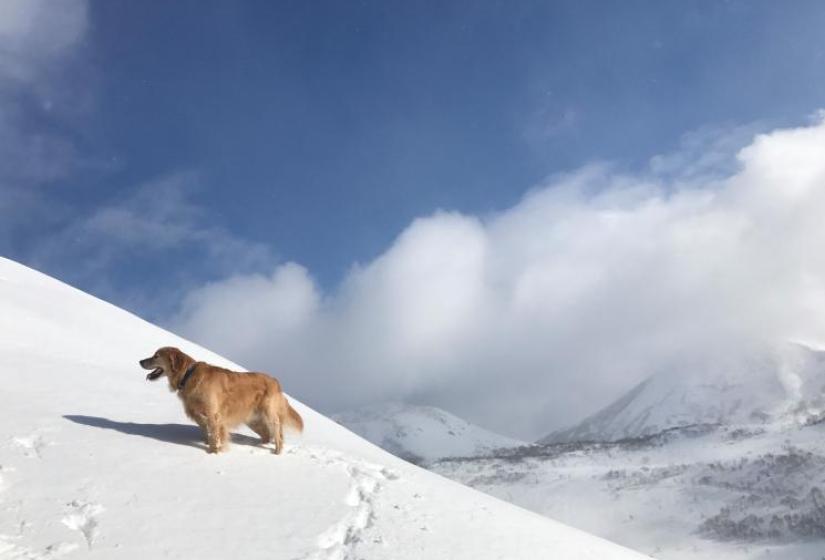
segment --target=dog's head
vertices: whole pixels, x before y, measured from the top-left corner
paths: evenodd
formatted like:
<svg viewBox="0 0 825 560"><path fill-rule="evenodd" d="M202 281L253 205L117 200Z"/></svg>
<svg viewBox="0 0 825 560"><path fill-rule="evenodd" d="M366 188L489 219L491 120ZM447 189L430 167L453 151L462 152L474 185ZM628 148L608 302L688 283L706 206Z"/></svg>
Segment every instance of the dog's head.
<svg viewBox="0 0 825 560"><path fill-rule="evenodd" d="M164 347L159 349L151 356L139 361L140 366L146 370L152 370L146 377L146 379L152 381L156 380L162 376L179 373L185 366L187 355L177 348L171 347Z"/></svg>

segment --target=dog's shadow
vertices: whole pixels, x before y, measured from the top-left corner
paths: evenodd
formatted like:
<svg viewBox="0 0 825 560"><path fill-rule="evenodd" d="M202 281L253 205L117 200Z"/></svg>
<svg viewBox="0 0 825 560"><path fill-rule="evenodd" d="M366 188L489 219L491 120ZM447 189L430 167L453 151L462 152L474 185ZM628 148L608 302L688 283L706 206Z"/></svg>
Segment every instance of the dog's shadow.
<svg viewBox="0 0 825 560"><path fill-rule="evenodd" d="M175 424L160 424L125 422L116 421L101 417L81 415L63 415L64 418L75 423L98 428L112 430L125 434L139 436L154 439L162 442L188 446L205 450L206 446L203 440L203 434L199 427L193 425ZM254 446L261 446L260 440L243 434L231 433L231 443Z"/></svg>

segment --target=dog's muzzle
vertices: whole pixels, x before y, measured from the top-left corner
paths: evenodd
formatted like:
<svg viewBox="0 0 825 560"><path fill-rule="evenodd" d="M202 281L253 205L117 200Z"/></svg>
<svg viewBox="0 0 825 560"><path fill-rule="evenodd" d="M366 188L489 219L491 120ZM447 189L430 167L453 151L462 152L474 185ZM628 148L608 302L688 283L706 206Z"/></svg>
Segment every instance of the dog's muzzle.
<svg viewBox="0 0 825 560"><path fill-rule="evenodd" d="M159 378L163 373L163 369L159 367L155 367L153 362L153 358L148 358L139 361L139 365L144 369L153 369L150 373L145 376L147 380L153 381Z"/></svg>

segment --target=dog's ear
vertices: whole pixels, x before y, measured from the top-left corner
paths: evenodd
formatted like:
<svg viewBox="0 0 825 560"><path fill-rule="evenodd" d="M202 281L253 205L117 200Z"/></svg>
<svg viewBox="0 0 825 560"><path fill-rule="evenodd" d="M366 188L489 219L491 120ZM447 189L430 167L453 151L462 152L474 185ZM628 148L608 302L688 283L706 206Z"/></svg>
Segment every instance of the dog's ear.
<svg viewBox="0 0 825 560"><path fill-rule="evenodd" d="M184 355L181 351L176 348L171 348L168 354L170 365L173 372L177 372L181 370L184 364Z"/></svg>

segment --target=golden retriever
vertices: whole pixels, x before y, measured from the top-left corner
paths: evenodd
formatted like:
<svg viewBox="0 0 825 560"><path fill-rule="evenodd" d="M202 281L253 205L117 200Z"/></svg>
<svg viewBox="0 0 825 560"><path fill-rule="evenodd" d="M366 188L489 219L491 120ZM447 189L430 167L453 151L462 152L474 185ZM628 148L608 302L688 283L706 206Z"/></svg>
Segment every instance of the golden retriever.
<svg viewBox="0 0 825 560"><path fill-rule="evenodd" d="M275 443L274 453L279 454L283 447L283 429L285 425L303 431L303 420L296 410L292 408L283 393L278 380L263 373L249 372L236 372L195 360L175 347L162 347L151 356L139 361L141 368L152 371L145 378L154 381L165 375L168 381L170 391L175 392L183 403L185 414L200 426L204 433L209 453L217 453L226 449L229 443L229 430L243 423L259 435L263 444Z"/></svg>

